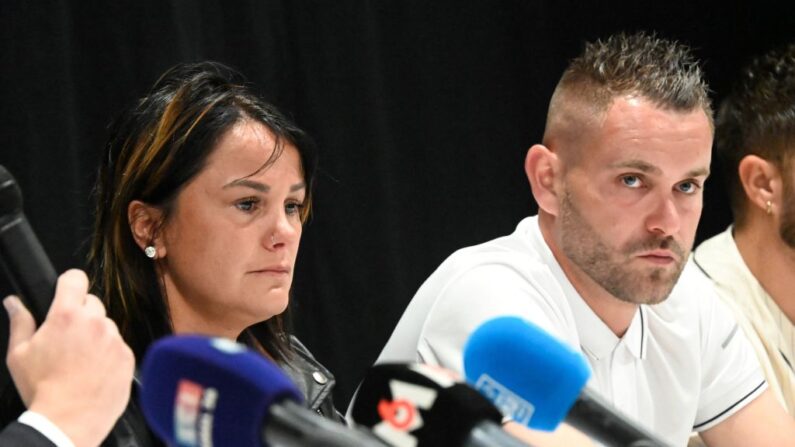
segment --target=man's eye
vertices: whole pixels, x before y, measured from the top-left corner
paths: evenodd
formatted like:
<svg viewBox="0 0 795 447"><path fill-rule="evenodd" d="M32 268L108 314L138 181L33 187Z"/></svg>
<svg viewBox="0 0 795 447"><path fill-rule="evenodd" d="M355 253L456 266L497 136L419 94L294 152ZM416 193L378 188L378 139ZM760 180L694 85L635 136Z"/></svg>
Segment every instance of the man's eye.
<svg viewBox="0 0 795 447"><path fill-rule="evenodd" d="M626 186L632 188L637 188L641 186L641 178L635 175L626 175L621 177L621 182Z"/></svg>
<svg viewBox="0 0 795 447"><path fill-rule="evenodd" d="M691 181L686 181L688 182L683 182L678 185L678 189L683 193L687 194L691 194L695 193L700 186L696 183Z"/></svg>

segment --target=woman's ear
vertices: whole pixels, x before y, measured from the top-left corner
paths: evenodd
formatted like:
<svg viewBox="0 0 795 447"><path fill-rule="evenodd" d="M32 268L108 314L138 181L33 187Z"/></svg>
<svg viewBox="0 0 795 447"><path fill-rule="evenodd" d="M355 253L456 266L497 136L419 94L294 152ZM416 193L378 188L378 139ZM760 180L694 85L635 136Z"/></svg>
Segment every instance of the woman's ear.
<svg viewBox="0 0 795 447"><path fill-rule="evenodd" d="M783 186L781 174L774 163L755 155L748 155L741 160L738 167L738 174L749 205L756 207L764 212L775 207L779 209Z"/></svg>
<svg viewBox="0 0 795 447"><path fill-rule="evenodd" d="M529 149L526 156L524 168L534 196L539 208L550 215L557 216L559 212L559 202L558 193L556 185L560 171L560 161L559 156L545 146L540 144L536 144Z"/></svg>
<svg viewBox="0 0 795 447"><path fill-rule="evenodd" d="M132 200L128 206L128 220L133 238L142 251L149 246L154 246L156 251L155 258L162 258L166 256L166 249L160 229L162 224L163 213L159 208L145 203L139 200Z"/></svg>

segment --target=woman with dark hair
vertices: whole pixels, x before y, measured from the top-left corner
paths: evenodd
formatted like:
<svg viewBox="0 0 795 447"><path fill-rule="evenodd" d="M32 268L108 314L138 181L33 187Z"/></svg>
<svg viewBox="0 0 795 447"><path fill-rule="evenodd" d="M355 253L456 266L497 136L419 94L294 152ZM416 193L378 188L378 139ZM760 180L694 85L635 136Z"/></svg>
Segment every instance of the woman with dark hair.
<svg viewBox="0 0 795 447"><path fill-rule="evenodd" d="M325 417L340 419L331 401L333 378L285 328L284 321L302 227L309 214L315 161L314 145L304 132L250 91L239 74L219 63L180 64L166 72L149 93L124 114L113 127L95 188L96 204L94 232L89 255L89 272L93 292L100 297L139 362L148 346L157 338L174 333L195 333L237 339L279 364L305 394L307 405ZM153 443L133 399L108 440L109 445L139 446Z"/></svg>

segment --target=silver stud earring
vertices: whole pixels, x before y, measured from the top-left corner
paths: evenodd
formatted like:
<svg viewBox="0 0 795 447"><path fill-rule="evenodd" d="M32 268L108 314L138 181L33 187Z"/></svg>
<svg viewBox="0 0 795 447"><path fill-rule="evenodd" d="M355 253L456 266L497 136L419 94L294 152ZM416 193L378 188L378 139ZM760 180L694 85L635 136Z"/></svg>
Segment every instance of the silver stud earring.
<svg viewBox="0 0 795 447"><path fill-rule="evenodd" d="M151 259L155 259L157 252L156 253L156 248L154 246L150 245L150 246L145 247L144 252L147 257Z"/></svg>

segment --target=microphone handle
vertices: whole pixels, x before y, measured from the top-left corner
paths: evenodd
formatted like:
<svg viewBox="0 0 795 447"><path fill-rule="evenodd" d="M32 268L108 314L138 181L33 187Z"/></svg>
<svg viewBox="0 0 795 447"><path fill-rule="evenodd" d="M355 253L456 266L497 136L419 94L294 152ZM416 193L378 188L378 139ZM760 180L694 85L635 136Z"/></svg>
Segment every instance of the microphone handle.
<svg viewBox="0 0 795 447"><path fill-rule="evenodd" d="M43 322L53 298L57 279L57 274L51 262L22 212L0 217L0 259L13 285L39 325Z"/></svg>
<svg viewBox="0 0 795 447"><path fill-rule="evenodd" d="M504 431L503 427L500 425L488 420L485 420L480 422L472 428L469 436L465 441L462 447L527 447L527 445Z"/></svg>
<svg viewBox="0 0 795 447"><path fill-rule="evenodd" d="M619 447L663 447L668 445L644 428L617 413L613 406L606 402L599 396L585 388L575 402L566 417L566 422L580 431L605 445Z"/></svg>
<svg viewBox="0 0 795 447"><path fill-rule="evenodd" d="M385 447L386 445L367 432L337 423L323 417L291 400L285 400L271 406L268 410L268 424L263 428L262 433L263 444L272 447L302 447L306 446L331 447Z"/></svg>

